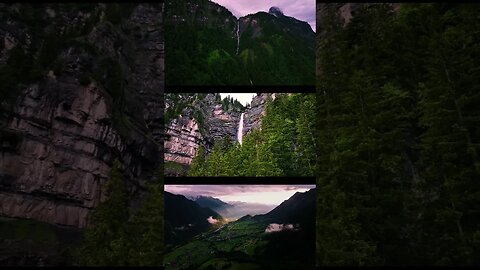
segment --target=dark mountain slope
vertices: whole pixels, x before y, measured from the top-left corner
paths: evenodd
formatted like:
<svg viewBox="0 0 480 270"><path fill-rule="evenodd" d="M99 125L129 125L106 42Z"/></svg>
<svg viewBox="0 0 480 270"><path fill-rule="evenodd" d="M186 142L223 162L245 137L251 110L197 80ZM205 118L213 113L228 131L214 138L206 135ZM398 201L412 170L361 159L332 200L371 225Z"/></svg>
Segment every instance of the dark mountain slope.
<svg viewBox="0 0 480 270"><path fill-rule="evenodd" d="M190 238L197 234L206 231L212 226L207 220L210 216L221 221L222 217L219 214L209 208L199 206L198 204L182 195L176 195L165 191L165 224L166 236L165 240L167 244L177 243Z"/></svg>
<svg viewBox="0 0 480 270"><path fill-rule="evenodd" d="M208 196L200 196L194 200L196 203L202 207L206 207L212 209L212 210L221 209L227 208L233 206L229 204L224 202L219 199Z"/></svg>
<svg viewBox="0 0 480 270"><path fill-rule="evenodd" d="M314 70L315 56L314 52L315 38L315 34L307 23L288 16L276 16L270 13L263 12L260 12L240 18L240 29L241 33L239 51L239 56L249 75L252 80L253 84L278 84L297 85L314 84Z"/></svg>
<svg viewBox="0 0 480 270"><path fill-rule="evenodd" d="M315 212L316 188L315 188L303 193L297 192L291 197L287 200L283 202L278 206L268 213L263 215L256 215L253 219L260 222L281 223L283 224L286 223L294 224L299 223L303 227L313 228L315 224Z"/></svg>

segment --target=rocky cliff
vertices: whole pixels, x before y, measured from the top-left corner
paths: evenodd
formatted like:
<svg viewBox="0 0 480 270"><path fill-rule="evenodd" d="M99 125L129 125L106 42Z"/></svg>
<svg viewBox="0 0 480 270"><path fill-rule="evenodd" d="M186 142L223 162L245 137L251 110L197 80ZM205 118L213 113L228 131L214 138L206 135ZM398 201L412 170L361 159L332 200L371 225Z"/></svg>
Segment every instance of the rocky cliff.
<svg viewBox="0 0 480 270"><path fill-rule="evenodd" d="M236 140L238 125L240 118L241 110L235 109L225 111L219 101L215 100L215 94L192 94L188 96L173 97L178 94L167 94L166 97L167 110L173 106L180 107L179 111L169 123L166 127L165 136L165 151L164 160L179 163L188 166L196 155L198 150L201 145L205 147L207 152L210 151L216 141L221 141L226 136L230 136L232 141ZM174 97L178 100L173 101Z"/></svg>
<svg viewBox="0 0 480 270"><path fill-rule="evenodd" d="M252 100L249 108L246 109L244 117L244 133L247 134L253 129L260 129L261 125L261 119L266 113L265 109L266 105L268 99L274 99L276 94L272 93L258 93Z"/></svg>
<svg viewBox="0 0 480 270"><path fill-rule="evenodd" d="M12 5L0 4L0 11L0 61L1 92L0 139L0 216L27 218L54 224L83 228L88 225L88 214L104 197L103 187L114 159L119 159L123 165L133 205L137 203L144 189L144 183L151 178L161 159L163 123L162 104L164 57L161 4L52 4L42 5L16 4Z"/></svg>
<svg viewBox="0 0 480 270"><path fill-rule="evenodd" d="M277 94L267 93L258 93L252 100L249 107L234 107L232 104L225 106L220 99L216 98L216 94L166 94L166 101L167 113L172 119L167 119L168 123L165 133L165 150L164 159L168 162L174 162L186 166L190 165L193 159L196 155L200 146L204 146L206 150L207 154L212 150L214 143L222 141L226 136L230 137L231 141L237 141L238 129L241 113L244 113L244 135L248 134L251 130L261 128L261 118L265 115L266 104L268 99L274 100ZM171 176L176 175L182 175L169 170L166 174Z"/></svg>

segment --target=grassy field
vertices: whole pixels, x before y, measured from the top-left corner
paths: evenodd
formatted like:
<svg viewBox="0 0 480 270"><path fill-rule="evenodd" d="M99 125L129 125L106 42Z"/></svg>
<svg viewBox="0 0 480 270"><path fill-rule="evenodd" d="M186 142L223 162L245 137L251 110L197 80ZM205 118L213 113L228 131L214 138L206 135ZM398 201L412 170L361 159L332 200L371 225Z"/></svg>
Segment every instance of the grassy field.
<svg viewBox="0 0 480 270"><path fill-rule="evenodd" d="M264 233L268 223L248 219L223 224L215 227L209 231L198 235L185 244L174 247L164 256L165 269L170 270L193 269L276 269L313 269L314 265L315 238L314 233L308 230L278 232L274 233Z"/></svg>
<svg viewBox="0 0 480 270"><path fill-rule="evenodd" d="M225 224L221 227L199 235L187 244L177 247L165 256L165 265L166 269L184 269L192 267L197 267L207 269L233 269L237 268L242 269L254 269L255 264L248 262L240 262L244 260L248 261L248 258L253 255L255 247L264 244L260 237L264 231L264 225L250 221L243 221L241 222L234 222Z"/></svg>

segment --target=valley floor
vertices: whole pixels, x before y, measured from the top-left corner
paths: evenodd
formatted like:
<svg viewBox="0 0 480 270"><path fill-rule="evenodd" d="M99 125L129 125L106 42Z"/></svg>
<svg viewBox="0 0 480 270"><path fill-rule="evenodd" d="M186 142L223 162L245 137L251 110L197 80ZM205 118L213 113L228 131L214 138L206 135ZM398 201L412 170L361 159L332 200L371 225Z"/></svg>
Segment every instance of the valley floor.
<svg viewBox="0 0 480 270"><path fill-rule="evenodd" d="M305 260L303 261L294 260L281 262L272 258L262 256L268 253L269 243L272 238L272 234L265 233L265 229L268 224L248 220L228 223L219 228L198 235L186 244L176 247L164 256L165 268L169 270L178 269L260 269L271 268L282 269L290 267L298 268L300 265L305 264Z"/></svg>

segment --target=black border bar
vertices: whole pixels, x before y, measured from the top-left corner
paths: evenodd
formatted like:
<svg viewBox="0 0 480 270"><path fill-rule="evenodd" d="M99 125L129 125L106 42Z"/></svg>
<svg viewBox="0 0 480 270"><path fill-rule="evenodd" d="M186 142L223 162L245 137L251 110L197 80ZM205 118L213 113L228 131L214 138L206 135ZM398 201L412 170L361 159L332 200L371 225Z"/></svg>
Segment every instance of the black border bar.
<svg viewBox="0 0 480 270"><path fill-rule="evenodd" d="M214 185L271 185L286 185L301 184L316 185L316 177L307 177L303 176L299 177L292 176L286 177L229 177L218 176L220 177L165 177L164 182L165 185L207 185L205 184Z"/></svg>
<svg viewBox="0 0 480 270"><path fill-rule="evenodd" d="M259 93L315 93L316 89L314 85L296 86L260 86L262 85L254 86L170 86L166 85L164 93L213 93L217 92L230 93L250 93L254 92Z"/></svg>

